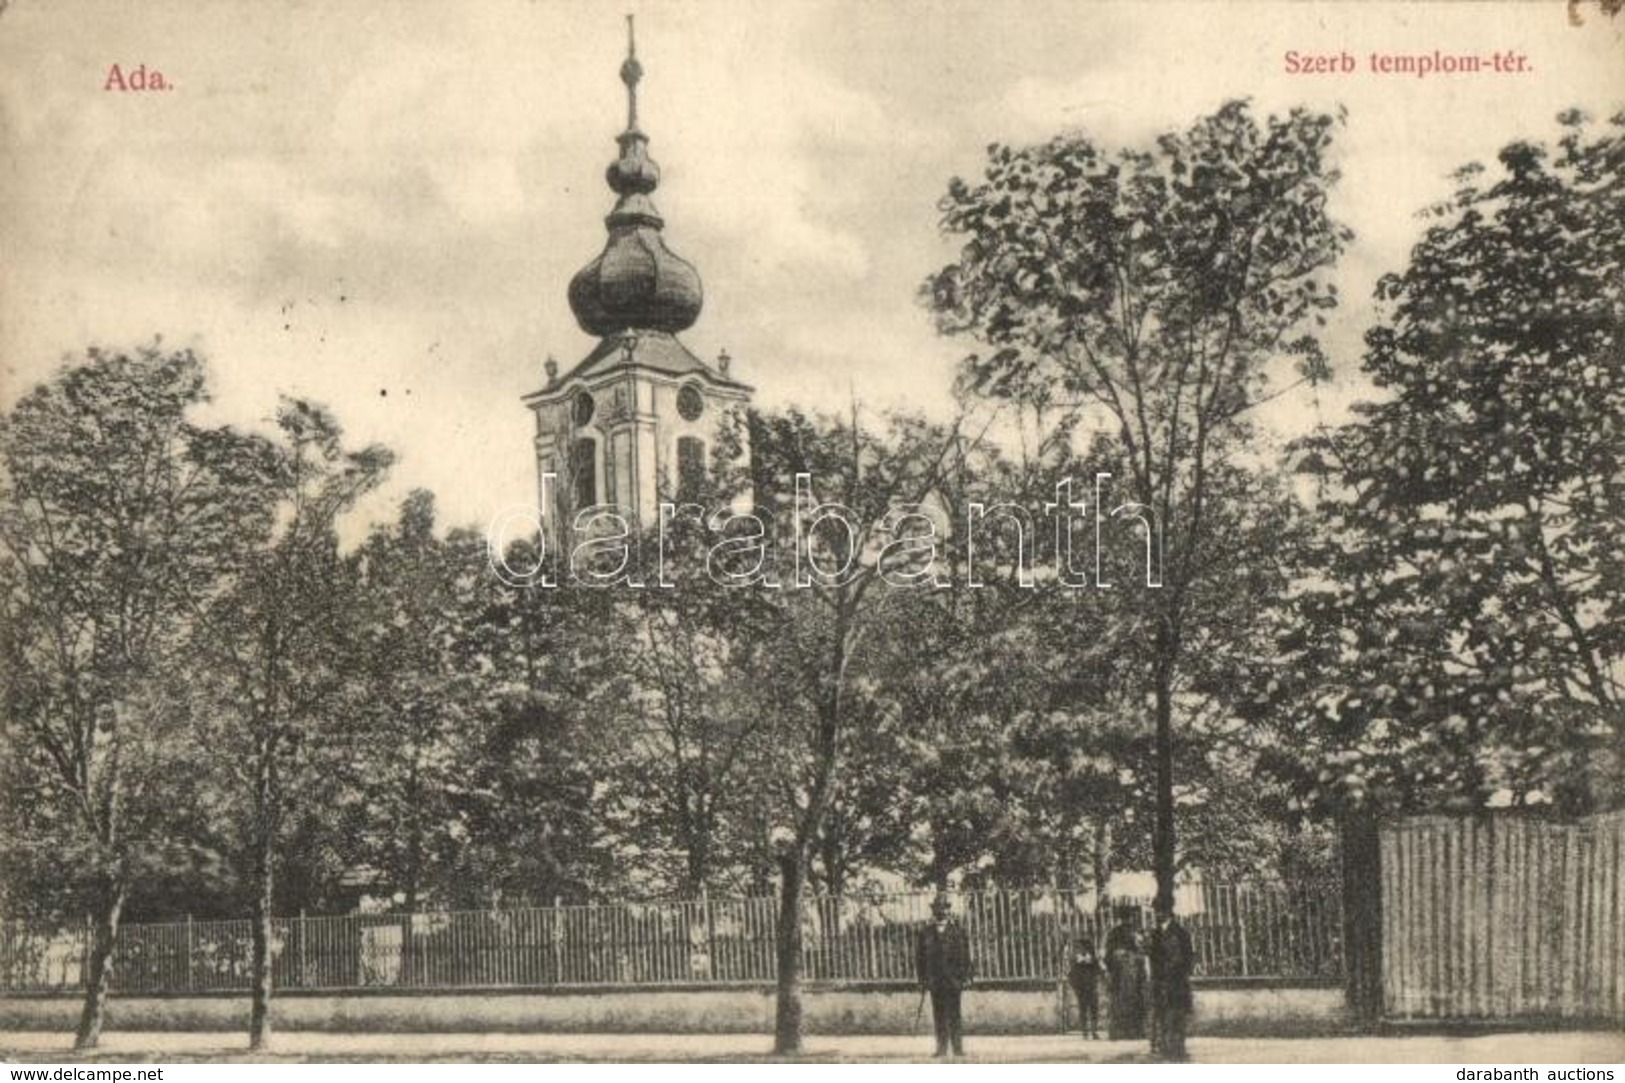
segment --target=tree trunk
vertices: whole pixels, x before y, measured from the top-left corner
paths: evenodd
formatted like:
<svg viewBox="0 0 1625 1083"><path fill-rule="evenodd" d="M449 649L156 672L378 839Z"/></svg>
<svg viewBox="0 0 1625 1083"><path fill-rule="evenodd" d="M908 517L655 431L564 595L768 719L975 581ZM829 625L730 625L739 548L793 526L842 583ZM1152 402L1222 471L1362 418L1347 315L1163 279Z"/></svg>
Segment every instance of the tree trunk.
<svg viewBox="0 0 1625 1083"><path fill-rule="evenodd" d="M1155 684L1155 774L1156 792L1153 846L1153 864L1156 883L1155 910L1171 912L1173 908L1176 864L1176 837L1173 792L1172 679L1165 667L1159 666Z"/></svg>
<svg viewBox="0 0 1625 1083"><path fill-rule="evenodd" d="M250 1049L256 1051L267 1048L271 1038L270 1008L273 990L272 986L271 947L273 935L271 894L273 885L270 871L269 856L256 857L256 877L257 889L253 912L251 955L252 979L250 1029Z"/></svg>
<svg viewBox="0 0 1625 1083"><path fill-rule="evenodd" d="M710 831L708 827L697 827L691 834L687 849L685 871L686 875L685 892L690 897L697 897L706 891L709 885L710 849Z"/></svg>
<svg viewBox="0 0 1625 1083"><path fill-rule="evenodd" d="M1170 665L1159 661L1155 675L1155 736L1156 798L1153 858L1156 887L1154 910L1159 913L1172 913L1174 904L1175 859L1176 843L1173 794L1172 677ZM1152 966L1150 987L1153 1021L1151 1037L1154 1052L1159 1052L1157 1035L1163 1032L1166 1024L1166 1013L1170 1000L1166 977L1162 967Z"/></svg>
<svg viewBox="0 0 1625 1083"><path fill-rule="evenodd" d="M846 864L843 846L843 828L841 812L837 806L825 819L824 827L820 834L819 855L823 872L824 890L830 895L839 897L844 891Z"/></svg>
<svg viewBox="0 0 1625 1083"><path fill-rule="evenodd" d="M1096 903L1106 899L1112 871L1111 851L1113 843L1112 826L1109 817L1102 815L1095 821L1094 829L1092 870Z"/></svg>
<svg viewBox="0 0 1625 1083"><path fill-rule="evenodd" d="M948 884L949 876L952 871L952 866L941 840L940 833L933 824L932 855L929 874L931 886L938 891L946 891Z"/></svg>
<svg viewBox="0 0 1625 1083"><path fill-rule="evenodd" d="M1366 1031L1376 1031L1382 1020L1382 895L1379 828L1376 816L1368 810L1345 812L1339 821L1342 874L1346 1001L1357 1024Z"/></svg>
<svg viewBox="0 0 1625 1083"><path fill-rule="evenodd" d="M112 975L114 954L120 919L127 892L125 884L109 884L104 894L100 913L96 917L93 942L89 950L85 998L74 1044L76 1050L95 1049L99 1042Z"/></svg>
<svg viewBox="0 0 1625 1083"><path fill-rule="evenodd" d="M406 865L405 912L410 915L418 913L420 888L423 876L425 840L422 788L418 753L415 748L407 782L408 836L408 849Z"/></svg>
<svg viewBox="0 0 1625 1083"><path fill-rule="evenodd" d="M777 935L777 989L774 1052L783 1055L795 1055L801 1052L802 1007L801 996L801 960L802 950L801 899L804 876L805 853L799 848L780 856L781 891Z"/></svg>
<svg viewBox="0 0 1625 1083"><path fill-rule="evenodd" d="M273 928L272 924L273 888L272 840L269 831L262 829L256 844L254 864L256 890L253 911L251 951L252 984L250 1026L250 1050L257 1051L266 1049L271 1039L271 1024L270 1011L273 992L272 953Z"/></svg>

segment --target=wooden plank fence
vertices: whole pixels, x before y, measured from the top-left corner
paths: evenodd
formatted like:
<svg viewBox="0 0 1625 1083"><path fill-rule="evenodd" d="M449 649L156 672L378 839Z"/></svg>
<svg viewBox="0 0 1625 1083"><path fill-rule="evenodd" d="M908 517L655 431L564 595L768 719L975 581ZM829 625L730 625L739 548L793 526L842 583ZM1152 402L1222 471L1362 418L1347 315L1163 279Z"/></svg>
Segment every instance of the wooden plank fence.
<svg viewBox="0 0 1625 1083"><path fill-rule="evenodd" d="M775 976L776 898L748 897L401 915L359 914L281 919L274 923L273 976L277 988L337 990L385 987L461 988L733 983L771 984ZM1336 979L1341 972L1341 919L1335 885L1191 884L1180 890L1177 906L1192 933L1202 976ZM954 898L955 911L967 928L979 980L1054 981L1063 973L1072 938L1091 934L1101 945L1112 921L1091 893L1049 890L965 892ZM913 981L914 932L929 914L930 893L809 898L803 916L803 974L810 981L861 982ZM113 982L117 992L172 994L249 988L249 921L190 922L126 925L120 932ZM0 991L70 990L82 982L86 930L47 931L0 925ZM1107 905L1135 904L1148 922L1149 899L1116 899Z"/></svg>
<svg viewBox="0 0 1625 1083"><path fill-rule="evenodd" d="M1568 824L1504 814L1475 818L1433 816L1412 818L1383 827L1381 838L1383 992L1385 1013L1395 1019L1501 1020L1506 1019L1607 1020L1625 1023L1625 898L1621 882L1621 858L1625 843L1625 812L1613 812Z"/></svg>

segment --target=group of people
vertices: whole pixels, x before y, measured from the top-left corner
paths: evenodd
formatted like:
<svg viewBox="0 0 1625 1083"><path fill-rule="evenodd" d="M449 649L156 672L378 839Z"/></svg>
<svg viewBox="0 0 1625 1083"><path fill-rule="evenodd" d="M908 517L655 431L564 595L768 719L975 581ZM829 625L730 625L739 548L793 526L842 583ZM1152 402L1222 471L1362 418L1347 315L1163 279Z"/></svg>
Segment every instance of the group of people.
<svg viewBox="0 0 1625 1083"><path fill-rule="evenodd" d="M1099 1038L1100 989L1103 976L1108 988L1107 1038L1114 1040L1145 1039L1149 1028L1153 1051L1165 1060L1185 1060L1185 1038L1193 1003L1191 979L1196 959L1190 934L1171 912L1159 909L1149 940L1141 934L1138 908L1122 907L1116 913L1117 921L1107 936L1103 953L1097 950L1092 936L1081 936L1074 946L1067 977L1078 1002L1081 1030L1085 1038Z"/></svg>
<svg viewBox="0 0 1625 1083"><path fill-rule="evenodd" d="M1083 936L1074 944L1067 976L1078 1002L1082 1032L1086 1038L1098 1038L1102 977L1107 987L1107 1034L1112 1041L1145 1039L1149 1030L1153 1051L1164 1060L1185 1060L1185 1037L1193 1003L1191 980L1195 958L1190 934L1171 912L1159 910L1149 938L1141 934L1138 908L1120 906L1102 952L1096 949L1093 937ZM961 924L952 917L950 900L941 894L932 903L932 919L921 928L916 944L916 968L923 999L928 992L931 1000L937 1056L963 1055L962 992L972 983L973 971L969 940Z"/></svg>

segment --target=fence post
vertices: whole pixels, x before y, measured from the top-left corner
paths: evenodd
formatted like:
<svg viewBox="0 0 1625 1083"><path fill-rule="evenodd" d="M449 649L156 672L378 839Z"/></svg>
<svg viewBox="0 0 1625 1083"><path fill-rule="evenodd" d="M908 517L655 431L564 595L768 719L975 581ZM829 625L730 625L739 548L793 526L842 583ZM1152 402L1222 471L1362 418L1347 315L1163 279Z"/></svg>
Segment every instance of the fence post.
<svg viewBox="0 0 1625 1083"><path fill-rule="evenodd" d="M299 955L298 979L299 987L305 988L311 985L308 979L307 924L307 917L305 908L301 907L299 914L298 929Z"/></svg>
<svg viewBox="0 0 1625 1083"><path fill-rule="evenodd" d="M1240 961L1241 977L1249 977L1248 926L1248 908L1245 901L1247 897L1240 884L1232 886L1234 905L1233 913L1236 919L1239 937Z"/></svg>
<svg viewBox="0 0 1625 1083"><path fill-rule="evenodd" d="M413 914L409 912L404 915L402 923L401 964L398 985L409 986L415 984L415 971L413 937Z"/></svg>
<svg viewBox="0 0 1625 1083"><path fill-rule="evenodd" d="M194 943L193 920L192 913L187 913L186 920L185 961L186 971L186 989L191 992L194 987Z"/></svg>
<svg viewBox="0 0 1625 1083"><path fill-rule="evenodd" d="M553 902L552 925L552 934L550 941L552 959L553 981L557 984L563 982L564 974L562 963L562 943L564 936L564 930L561 923L562 919L560 910L561 896L555 896Z"/></svg>
<svg viewBox="0 0 1625 1083"><path fill-rule="evenodd" d="M715 925L713 911L706 885L702 883L700 887L700 903L707 971L705 977L709 980L719 980L719 961L716 956Z"/></svg>

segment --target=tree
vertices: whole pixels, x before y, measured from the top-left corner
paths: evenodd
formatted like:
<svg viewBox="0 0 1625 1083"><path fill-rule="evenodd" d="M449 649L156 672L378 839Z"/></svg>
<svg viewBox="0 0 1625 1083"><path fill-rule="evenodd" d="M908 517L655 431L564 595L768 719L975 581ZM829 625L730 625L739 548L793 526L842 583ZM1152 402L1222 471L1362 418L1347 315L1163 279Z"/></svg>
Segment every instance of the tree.
<svg viewBox="0 0 1625 1083"><path fill-rule="evenodd" d="M172 786L191 742L184 694L174 676L185 669L185 634L190 611L210 598L241 558L235 533L240 523L264 519L252 485L260 466L252 443L228 430L198 427L189 415L208 398L202 361L188 351L165 352L156 344L131 352L93 350L23 397L0 425L0 675L9 771L21 785L8 791L9 812L29 833L17 843L73 855L67 901L83 902L95 917L84 1005L76 1035L76 1048L93 1048L99 1040L121 914L145 880L179 871L198 856L176 822L182 806Z"/></svg>
<svg viewBox="0 0 1625 1083"><path fill-rule="evenodd" d="M344 723L353 752L339 767L345 778L355 837L349 852L353 862L377 871L391 890L399 893L406 913L416 913L426 892L439 887L442 898L458 878L455 861L467 834L465 799L481 751L472 710L478 678L461 649L476 577L487 575L483 539L464 531L442 540L435 535L434 497L425 490L414 490L402 504L396 524L375 528L353 558L360 591L363 703Z"/></svg>
<svg viewBox="0 0 1625 1083"><path fill-rule="evenodd" d="M1275 682L1272 692L1299 707L1290 762L1303 799L1319 807L1372 811L1549 805L1573 815L1618 801L1625 729L1625 560L1618 543L1625 534L1625 113L1598 130L1578 111L1564 114L1556 147L1519 140L1500 150L1495 168L1472 164L1457 172L1455 194L1429 212L1430 223L1404 269L1378 284L1379 318L1367 334L1364 367L1383 398L1358 406L1356 422L1304 442L1304 462L1324 483L1323 543L1306 564L1300 623L1283 642L1292 671L1314 680Z"/></svg>
<svg viewBox="0 0 1625 1083"><path fill-rule="evenodd" d="M253 517L238 525L245 559L229 590L197 614L193 647L217 672L213 705L222 724L218 738L237 780L253 887L251 1048L265 1049L271 1037L273 923L276 847L305 780L333 740L335 712L354 685L353 617L360 611L355 579L339 551L336 527L343 514L382 480L393 456L380 446L346 451L338 424L325 409L303 400L285 398L276 416L282 442L265 447L270 460Z"/></svg>
<svg viewBox="0 0 1625 1083"><path fill-rule="evenodd" d="M1135 634L1142 597L1125 587L1144 572L1144 542L1136 530L1099 530L1105 589L1061 575L1062 566L1093 565L1088 524L1076 521L1068 555L1051 513L1063 484L1121 472L1111 440L1097 439L1090 455L1073 456L1059 437L1040 459L1016 467L984 451L949 469L939 490L950 507L990 509L966 532L957 521L943 547L950 574L943 590L917 591L886 614L897 626L879 639L884 658L874 668L879 695L892 705L874 736L896 741L890 753L871 753L866 763L879 759L891 789L909 799L898 815L930 824L930 883L945 884L951 875L1009 886L1089 882L1103 895L1116 866L1148 867L1155 806L1155 747L1143 710L1145 638ZM1201 596L1189 632L1194 649L1176 684L1175 793L1184 825L1175 867L1217 875L1275 865L1286 802L1249 777L1254 759L1245 664L1274 647L1260 616L1277 608L1290 580L1281 552L1293 549L1305 518L1281 480L1262 471L1225 468L1212 476L1213 527L1228 543L1199 578ZM1019 582L1018 521L1035 571L1027 587Z"/></svg>
<svg viewBox="0 0 1625 1083"><path fill-rule="evenodd" d="M946 458L930 496L945 518L936 549L941 586L901 593L882 609L864 684L873 717L856 737L854 757L864 768L848 787L842 827L867 826L868 838L853 838L863 858L943 889L955 879L1015 886L1069 880L1081 849L1071 837L1081 805L1059 788L1081 745L1094 747L1095 727L1073 725L1047 709L1056 682L1088 680L1080 666L1052 667L1054 636L1071 622L1099 631L1098 621L1079 622L1072 590L1057 581L1055 537L1044 505L1055 500L1054 482L1066 464L1056 458L1056 441L1037 459L1016 464L980 440L959 442ZM1028 737L1056 721L1052 744L1041 752Z"/></svg>
<svg viewBox="0 0 1625 1083"><path fill-rule="evenodd" d="M777 983L775 1051L798 1053L801 1039L802 898L812 858L843 787L858 699L856 693L877 612L895 592L907 592L883 575L887 545L897 539L893 509L915 509L930 494L957 439L955 432L900 421L882 438L853 422L819 423L795 413L752 421L755 513L774 531L783 582L781 631L764 656L761 686L768 696L779 755L766 791L776 796L780 899L776 949ZM840 505L832 517L821 517L821 505ZM899 571L918 570L907 559Z"/></svg>
<svg viewBox="0 0 1625 1083"><path fill-rule="evenodd" d="M627 869L615 860L612 818L604 813L609 789L602 775L616 734L584 707L606 680L600 655L611 621L612 591L578 586L565 577L553 588L496 575L484 564L474 578L459 640L460 668L473 680L470 722L476 747L473 772L456 805L469 834L456 858L457 884L469 903L505 898L527 905L547 905L561 898L582 902L615 893L628 882ZM503 553L508 569L535 567L535 543L520 541Z"/></svg>
<svg viewBox="0 0 1625 1083"><path fill-rule="evenodd" d="M941 204L943 231L965 240L957 260L929 279L926 296L944 332L971 336L992 350L966 359L963 383L973 392L1043 406L1118 441L1123 469L1120 492L1162 532L1163 585L1140 592L1139 635L1145 643L1142 687L1151 709L1155 739L1156 801L1153 843L1158 908L1172 909L1176 867L1174 751L1177 688L1199 610L1201 580L1215 573L1214 551L1227 545L1212 523L1213 476L1252 440L1249 412L1269 396L1270 367L1281 357L1296 357L1301 380L1320 376L1326 364L1312 331L1337 299L1325 275L1349 236L1326 212L1327 193L1337 177L1328 160L1336 118L1300 109L1259 122L1245 103L1233 102L1144 148L1109 155L1084 136L1061 136L1039 147L991 147L985 178L974 186L953 179Z"/></svg>
<svg viewBox="0 0 1625 1083"><path fill-rule="evenodd" d="M749 864L749 831L739 822L751 797L751 769L767 761L770 719L754 678L762 671L758 651L775 637L781 610L763 590L730 587L714 581L712 549L727 536L704 517L688 511L672 516L665 530L649 532L639 549L638 589L631 589L610 612L615 634L598 638L603 673L586 706L619 737L607 767L624 831L641 840L643 860L658 863L662 855L678 855L678 865L663 879L683 897L696 897ZM728 506L733 495L717 478L690 495L684 507L712 510Z"/></svg>

